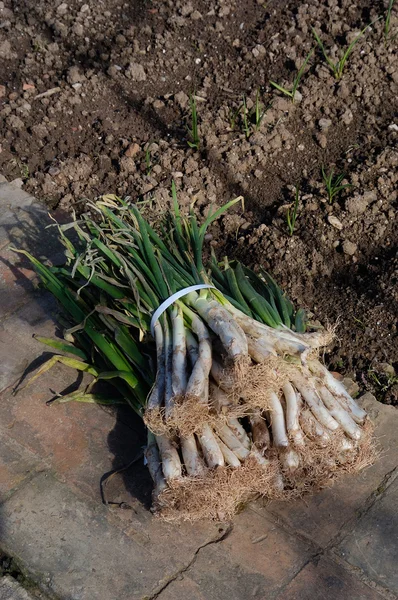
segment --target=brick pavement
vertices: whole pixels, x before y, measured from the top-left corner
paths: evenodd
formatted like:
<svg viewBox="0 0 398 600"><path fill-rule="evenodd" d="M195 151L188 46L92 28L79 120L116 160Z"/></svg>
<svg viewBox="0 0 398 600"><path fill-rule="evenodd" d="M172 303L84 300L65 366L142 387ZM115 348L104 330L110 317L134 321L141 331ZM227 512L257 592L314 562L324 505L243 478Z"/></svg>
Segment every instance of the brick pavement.
<svg viewBox="0 0 398 600"><path fill-rule="evenodd" d="M36 331L50 336L55 330L56 307L51 298L35 288L35 278L23 259L9 250L9 243L25 247L41 257L53 258L61 253L51 229L43 229L49 220L43 207L21 190L6 183L0 185L0 551L15 558L26 578L21 581L33 581L47 597L69 600L129 600L189 598L193 600L271 600L320 600L325 598L359 600L391 599L398 597L397 560L397 472L398 456L395 445L398 415L395 408L379 404L369 393L362 400L374 420L383 454L379 462L359 476L344 478L338 485L311 498L287 504L253 502L230 523L211 523L170 525L153 518L148 509L151 482L141 462L111 479L105 493L114 504L102 505L98 483L103 474L131 461L144 442L143 430L132 413L122 407L115 412L94 406L74 404L46 406L47 399L80 383L76 374L59 365L15 397L11 392L32 360L36 366L42 360L43 349L31 336ZM9 580L0 577L0 598L24 598Z"/></svg>

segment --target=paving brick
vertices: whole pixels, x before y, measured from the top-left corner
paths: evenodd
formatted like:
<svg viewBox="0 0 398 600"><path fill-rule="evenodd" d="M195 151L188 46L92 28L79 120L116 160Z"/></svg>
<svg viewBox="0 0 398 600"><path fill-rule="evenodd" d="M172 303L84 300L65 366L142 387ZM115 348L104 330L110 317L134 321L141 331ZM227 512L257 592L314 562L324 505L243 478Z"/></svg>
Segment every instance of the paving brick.
<svg viewBox="0 0 398 600"><path fill-rule="evenodd" d="M25 208L35 202L35 198L20 188L17 187L6 182L0 182L0 205L1 211L0 224L7 224L15 212L18 212L21 208Z"/></svg>
<svg viewBox="0 0 398 600"><path fill-rule="evenodd" d="M76 372L65 367L55 367L48 374L44 375L33 385L14 396L9 392L3 395L0 407L1 421L8 427L7 434L14 439L19 441L29 451L41 459L46 459L59 476L71 475L83 466L85 469L82 475L82 485L94 485L97 493L98 480L102 472L98 469L95 483L90 476L90 466L103 464L107 471L110 466L110 454L107 444L107 437L115 422L114 416L96 406L77 403L68 403L57 405L47 405L46 402L53 397L52 391L61 392L81 380Z"/></svg>
<svg viewBox="0 0 398 600"><path fill-rule="evenodd" d="M40 333L45 336L51 337L54 333L55 325L51 317L56 312L56 304L52 297L41 294L33 298L15 314L0 321L0 392L15 383L33 359L35 359L41 354L42 348L38 342L32 338L33 333Z"/></svg>
<svg viewBox="0 0 398 600"><path fill-rule="evenodd" d="M35 274L28 259L21 255L11 251L10 247L27 250L41 260L49 260L55 263L63 259L63 248L58 239L56 227L47 227L53 223L48 214L48 209L22 190L8 184L0 184L0 319L14 311L17 307L27 301L34 288L33 283L36 279ZM59 221L64 223L67 218L64 213L58 212L54 214Z"/></svg>
<svg viewBox="0 0 398 600"><path fill-rule="evenodd" d="M128 407L120 407L115 411L105 410L98 406L79 403L68 403L47 406L45 401L52 397L51 389L59 393L71 386L76 380L76 372L63 366L55 367L36 381L33 385L14 396L8 391L0 396L0 421L4 427L0 440L4 435L17 441L38 460L38 469L52 469L58 479L67 484L81 498L96 506L102 507L99 482L103 475L130 463L145 443L145 433L141 422ZM141 458L130 469L112 477L104 489L107 500L113 503L121 503L124 508L111 504L106 512L106 517L111 524L144 547L156 544L168 533L170 526L154 519L149 510L152 485L148 471ZM196 544L195 527L187 526L189 533L186 538L175 540L180 548L187 544L188 551L192 552L191 544ZM199 540L205 531L213 530L213 524L197 525Z"/></svg>
<svg viewBox="0 0 398 600"><path fill-rule="evenodd" d="M185 599L189 598L189 600L209 600L210 598L204 591L202 586L196 582L192 580L189 576L185 575L170 583L158 596L159 600L168 600ZM222 600L223 596L220 597L212 594L211 598L216 598L218 600Z"/></svg>
<svg viewBox="0 0 398 600"><path fill-rule="evenodd" d="M48 256L47 251L54 246L60 248L57 238L57 231L55 227L47 228L53 222L48 215L48 208L23 190L9 184L1 183L0 188L0 248L10 242L19 247L20 246L29 251L35 251L42 256ZM63 223L70 220L70 216L63 211L52 211L52 215L58 222Z"/></svg>
<svg viewBox="0 0 398 600"><path fill-rule="evenodd" d="M0 600L34 600L33 596L26 590L15 580L8 576L6 576L0 579Z"/></svg>
<svg viewBox="0 0 398 600"><path fill-rule="evenodd" d="M396 480L376 502L368 512L358 522L354 529L340 545L338 551L347 562L362 569L370 579L398 594L398 519L397 515L398 497L398 481Z"/></svg>
<svg viewBox="0 0 398 600"><path fill-rule="evenodd" d="M375 464L358 475L345 477L331 488L299 501L288 503L270 503L267 508L273 515L280 517L296 530L302 534L309 537L316 543L323 547L327 546L349 520L355 518L356 512L364 503L371 493L376 490L386 474L398 465L398 456L395 443L398 426L398 412L395 407L380 404L371 394L366 394L361 402L376 425L375 433L382 450L381 456Z"/></svg>
<svg viewBox="0 0 398 600"><path fill-rule="evenodd" d="M36 277L26 259L21 260L20 256L7 247L0 250L0 320L10 315L20 306L29 301L31 295L34 294Z"/></svg>
<svg viewBox="0 0 398 600"><path fill-rule="evenodd" d="M309 563L285 589L277 596L277 600L324 600L328 599L333 600L381 600L381 596L339 565L326 558L322 558L318 561Z"/></svg>
<svg viewBox="0 0 398 600"><path fill-rule="evenodd" d="M38 465L38 460L32 454L27 451L19 444L8 437L6 431L0 431L0 444L1 448L0 459L0 502L5 499L8 494L17 486L34 473Z"/></svg>
<svg viewBox="0 0 398 600"><path fill-rule="evenodd" d="M235 518L233 530L224 540L206 547L200 550L194 563L181 580L173 582L160 595L161 600L176 598L192 597L196 600L209 600L215 598L219 600L241 600L245 598L260 599L271 598L295 576L309 558L311 551L310 547L295 537L288 534L274 524L248 509Z"/></svg>
<svg viewBox="0 0 398 600"><path fill-rule="evenodd" d="M20 222L21 216L25 210L35 202L35 199L24 191L7 183L0 183L0 249L7 243L9 242L9 233L11 229L18 226Z"/></svg>
<svg viewBox="0 0 398 600"><path fill-rule="evenodd" d="M61 404L47 405L46 402L53 397L54 393L62 393L85 383L78 372L65 366L56 366L36 380L33 385L26 388L14 396L10 388L0 395L0 421L3 425L5 434L20 444L36 457L42 460L56 472L58 477L77 487L83 493L96 501L100 501L99 481L103 474L130 462L134 458L145 443L144 429L141 422L130 409L119 408L115 411L90 404L72 402ZM132 498L129 493L137 492L137 496L148 503L150 496L150 480L142 459L140 465L136 465L133 470L113 478L111 484L107 486L107 497L113 501L132 503ZM47 354L45 347L32 339L33 345L31 358L35 358L42 349ZM128 493L124 482L131 477L134 480L138 473L141 478L128 486ZM42 332L40 321L34 330ZM20 353L17 347L16 358L21 359ZM86 383L92 378L87 376Z"/></svg>
<svg viewBox="0 0 398 600"><path fill-rule="evenodd" d="M50 218L48 209L45 205L38 202L35 202L28 206L20 209L18 213L14 213L14 222L7 227L9 240L15 247L27 250L42 260L50 260L61 251L63 255L63 247L59 240L57 227L55 226L54 219L61 223L70 220L70 216L66 215L63 211L52 211Z"/></svg>
<svg viewBox="0 0 398 600"><path fill-rule="evenodd" d="M43 473L15 492L0 508L0 536L3 548L29 568L33 578L59 597L71 600L92 600L96 598L107 600L142 600L144 596L149 596L188 564L194 555L197 547L207 543L217 535L217 527L208 524L198 527L169 525L152 519L153 527L157 527L159 536L146 545L138 542L115 527L107 519L107 509L99 504L94 509L87 503L80 500L66 485L55 480L51 475Z"/></svg>

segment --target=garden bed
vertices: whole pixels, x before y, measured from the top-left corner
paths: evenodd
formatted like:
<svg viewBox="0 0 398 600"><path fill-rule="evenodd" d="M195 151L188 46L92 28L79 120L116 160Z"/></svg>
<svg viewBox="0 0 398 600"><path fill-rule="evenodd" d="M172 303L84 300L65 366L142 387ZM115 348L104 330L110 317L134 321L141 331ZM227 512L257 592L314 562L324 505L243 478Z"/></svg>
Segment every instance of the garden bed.
<svg viewBox="0 0 398 600"><path fill-rule="evenodd" d="M246 206L222 218L209 239L220 259L225 251L249 264L265 266L296 302L313 312L312 320L338 325L336 339L325 361L339 373L354 375L361 389L370 389L384 402L398 404L398 381L392 368L397 366L398 265L396 220L398 167L396 106L398 89L397 39L398 19L395 5L386 35L386 2L315 1L301 2L208 1L168 2L157 1L51 2L47 0L12 2L0 2L0 77L1 135L0 171L10 180L19 179L22 186L52 207L83 212L86 200L108 192L145 202L154 215L169 208L171 181L175 180L181 205L188 207L193 201L198 212L204 214L209 204L220 205L235 196L243 194ZM313 35L313 27L332 60L336 63L353 40L372 22L351 51L340 79L335 77ZM291 91L295 77L313 47L313 51L301 79L295 101L270 85L271 80ZM329 202L323 175L343 175L344 188ZM194 94L199 126L199 148L192 147L190 95ZM297 217L293 233L288 229L287 217L293 210L297 186L298 194Z"/></svg>

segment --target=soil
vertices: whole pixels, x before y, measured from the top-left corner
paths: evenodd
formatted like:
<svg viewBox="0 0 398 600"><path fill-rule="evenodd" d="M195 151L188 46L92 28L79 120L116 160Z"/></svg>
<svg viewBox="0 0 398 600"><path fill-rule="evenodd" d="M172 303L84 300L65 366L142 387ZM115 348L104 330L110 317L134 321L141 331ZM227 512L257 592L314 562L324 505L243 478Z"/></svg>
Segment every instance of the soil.
<svg viewBox="0 0 398 600"><path fill-rule="evenodd" d="M295 302L312 312L312 320L338 325L336 341L324 356L328 365L343 374L354 375L361 388L370 389L386 402L398 404L398 380L393 367L398 368L397 319L398 312L397 179L398 10L393 6L389 34L385 36L386 1L314 0L307 1L169 0L81 0L0 0L0 96L1 122L0 171L54 208L82 212L87 200L109 192L141 202L153 216L169 208L171 179L175 179L181 204L186 207L193 203L200 213L242 194L246 201L211 229L211 242L220 258L225 252L253 266L260 264L271 272ZM337 81L316 44L311 27L316 30L333 62L337 62L350 42L373 20L350 54L341 78ZM301 79L294 102L269 84L271 79L290 90L296 75L312 47L314 51ZM329 202L322 176L322 166L325 173L344 174L343 184L349 184ZM199 124L199 149L190 147L190 93L195 95ZM296 185L300 191L294 235L288 235L287 210L292 211ZM255 125L256 98L259 102L261 121Z"/></svg>

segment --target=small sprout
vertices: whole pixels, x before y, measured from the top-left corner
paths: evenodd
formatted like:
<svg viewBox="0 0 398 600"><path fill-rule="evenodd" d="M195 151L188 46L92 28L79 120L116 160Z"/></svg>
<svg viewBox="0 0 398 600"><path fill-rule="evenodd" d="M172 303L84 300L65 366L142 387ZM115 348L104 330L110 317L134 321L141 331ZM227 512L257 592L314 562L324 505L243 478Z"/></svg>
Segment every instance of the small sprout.
<svg viewBox="0 0 398 600"><path fill-rule="evenodd" d="M261 123L265 114L270 107L271 107L271 102L268 106L264 106L260 101L260 91L258 88L256 94L255 107L255 111L254 113L255 121L254 123L255 131L258 131L260 129Z"/></svg>
<svg viewBox="0 0 398 600"><path fill-rule="evenodd" d="M34 53L39 53L44 51L46 47L42 46L41 42L37 41L35 41L33 45L33 49L32 49Z"/></svg>
<svg viewBox="0 0 398 600"><path fill-rule="evenodd" d="M384 36L386 44L389 39L390 30L391 24L391 20L392 10L395 3L395 0L389 0L389 2L386 13L385 19ZM396 36L392 36L394 37L390 39L395 39Z"/></svg>
<svg viewBox="0 0 398 600"><path fill-rule="evenodd" d="M188 132L192 140L188 140L188 145L192 148L198 150L200 143L198 129L198 120L195 94L191 94L190 97L191 119L192 128L190 130L188 127Z"/></svg>
<svg viewBox="0 0 398 600"><path fill-rule="evenodd" d="M288 208L286 217L288 230L290 236L293 236L294 231L297 217L299 198L299 187L300 186L296 185L295 192L295 200L292 208L290 207Z"/></svg>
<svg viewBox="0 0 398 600"><path fill-rule="evenodd" d="M345 153L347 155L349 154L355 150L356 150L361 147L360 146L359 144L353 144L349 146Z"/></svg>
<svg viewBox="0 0 398 600"><path fill-rule="evenodd" d="M384 394L390 390L394 386L398 383L398 377L396 376L394 368L388 369L381 369L376 367L374 368L370 368L367 373L368 378L370 379L373 385L380 394Z"/></svg>
<svg viewBox="0 0 398 600"><path fill-rule="evenodd" d="M316 41L324 57L336 80L338 80L342 77L345 65L355 46L358 41L362 38L365 33L380 17L378 17L364 28L354 39L349 45L346 49L341 59L334 63L332 59L328 55L322 41L316 32L314 28L311 28Z"/></svg>
<svg viewBox="0 0 398 600"><path fill-rule="evenodd" d="M241 103L238 108L237 110L231 110L230 113L229 117L230 129L233 130L235 129L236 123L237 120L242 108L244 107L243 103Z"/></svg>
<svg viewBox="0 0 398 600"><path fill-rule="evenodd" d="M298 71L293 83L292 91L285 88L273 81L270 81L270 84L278 90L287 96L291 98L292 102L294 103L296 97L296 93L305 69L315 49L311 49L311 50L306 57L303 64Z"/></svg>
<svg viewBox="0 0 398 600"><path fill-rule="evenodd" d="M254 107L250 110L248 109L247 104L246 97L244 96L241 104L236 112L232 115L233 119L233 125L235 125L237 117L241 111L242 112L243 130L247 139L248 139L253 132L259 130L264 116L267 111L271 106L271 103L265 106L260 102L260 91L257 89ZM232 129L232 118L230 122Z"/></svg>
<svg viewBox="0 0 398 600"><path fill-rule="evenodd" d="M248 111L246 102L246 98L247 97L243 96L243 130L247 139L249 138L251 133L251 129L249 125L248 116Z"/></svg>
<svg viewBox="0 0 398 600"><path fill-rule="evenodd" d="M352 184L341 184L345 176L345 172L334 176L334 168L327 175L322 165L322 175L328 196L328 200L331 205L335 196L344 189L352 187Z"/></svg>
<svg viewBox="0 0 398 600"><path fill-rule="evenodd" d="M152 168L152 161L150 147L151 149L152 142L149 142L146 149L145 154L146 174L149 176L151 174Z"/></svg>
<svg viewBox="0 0 398 600"><path fill-rule="evenodd" d="M354 316L353 319L355 323L358 328L364 331L366 330L366 326L363 321L359 319Z"/></svg>
<svg viewBox="0 0 398 600"><path fill-rule="evenodd" d="M20 170L21 178L24 179L28 179L30 174L29 165L25 163L20 163Z"/></svg>

